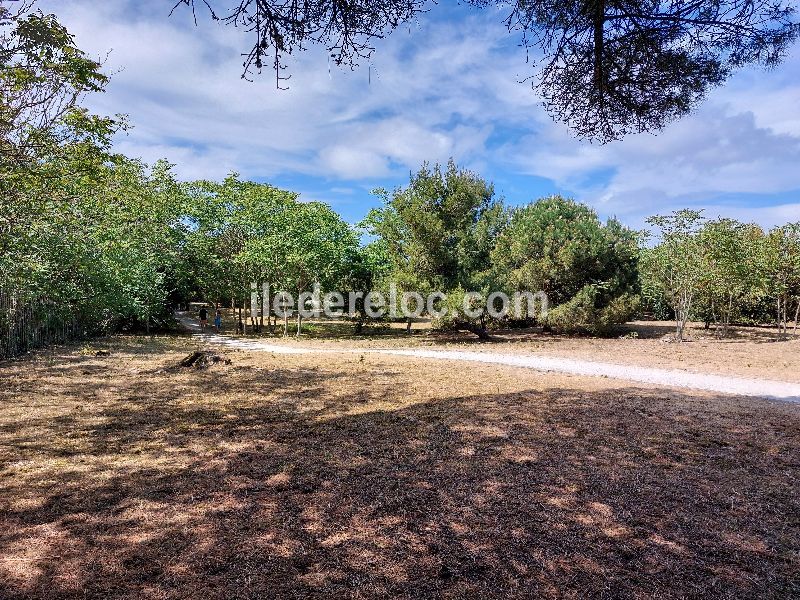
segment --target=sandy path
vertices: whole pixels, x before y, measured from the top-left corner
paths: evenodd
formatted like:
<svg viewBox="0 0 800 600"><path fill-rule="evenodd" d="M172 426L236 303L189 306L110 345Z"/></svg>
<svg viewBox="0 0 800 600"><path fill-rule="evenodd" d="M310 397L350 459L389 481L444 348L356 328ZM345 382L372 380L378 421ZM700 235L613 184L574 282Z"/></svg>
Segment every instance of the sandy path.
<svg viewBox="0 0 800 600"><path fill-rule="evenodd" d="M604 377L662 386L702 390L735 395L762 397L796 402L800 402L800 384L770 380L754 379L708 374L698 374L680 370L652 368L556 357L526 356L502 353L419 349L328 349L306 348L231 337L212 333L202 334L196 320L182 316L181 323L206 343L227 346L245 350L290 354L316 354L366 353L405 356L438 360L466 361L488 363L584 376Z"/></svg>

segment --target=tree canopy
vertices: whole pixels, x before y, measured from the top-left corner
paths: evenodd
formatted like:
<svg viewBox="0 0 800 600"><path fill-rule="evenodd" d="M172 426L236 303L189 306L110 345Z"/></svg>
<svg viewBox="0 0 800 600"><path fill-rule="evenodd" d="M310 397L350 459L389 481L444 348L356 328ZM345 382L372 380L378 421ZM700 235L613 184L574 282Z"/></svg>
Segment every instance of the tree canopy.
<svg viewBox="0 0 800 600"><path fill-rule="evenodd" d="M585 205L559 196L554 196L514 209L508 227L499 234L491 254L494 284L510 293L516 290L544 291L554 308L545 321L555 328L566 330L582 329L600 333L608 332L628 319L635 313L638 282L638 240L636 234L613 218L603 224L594 211Z"/></svg>

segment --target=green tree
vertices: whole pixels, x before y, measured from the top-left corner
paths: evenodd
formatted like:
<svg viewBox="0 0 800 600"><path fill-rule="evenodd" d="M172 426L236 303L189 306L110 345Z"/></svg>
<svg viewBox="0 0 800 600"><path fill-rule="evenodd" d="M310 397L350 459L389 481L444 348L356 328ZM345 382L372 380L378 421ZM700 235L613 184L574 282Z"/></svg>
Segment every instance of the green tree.
<svg viewBox="0 0 800 600"><path fill-rule="evenodd" d="M795 305L794 315L795 329L800 311L800 223L791 223L783 226L776 227L770 231L766 239L764 249L764 270L767 294L775 303L777 328L780 336L785 336L788 330L788 324L792 304Z"/></svg>
<svg viewBox="0 0 800 600"><path fill-rule="evenodd" d="M658 291L668 302L675 316L676 330L676 339L683 341L685 328L695 301L701 290L704 274L702 244L698 233L704 220L700 211L685 209L666 215L659 215L648 218L647 223L657 229L658 245L642 255L642 271L649 289Z"/></svg>
<svg viewBox="0 0 800 600"><path fill-rule="evenodd" d="M638 251L636 234L612 218L603 225L594 211L585 205L556 195L513 210L509 226L500 234L491 255L493 280L510 295L516 291L545 292L552 307L546 321L548 325L565 330L583 329L603 334L629 319L636 307L638 273L637 269Z"/></svg>
<svg viewBox="0 0 800 600"><path fill-rule="evenodd" d="M32 2L20 2L13 11L10 4L5 2L0 5L0 91L2 98L0 105L0 150L4 166L27 164L86 136L93 137L93 131L103 119L92 116L78 105L84 94L102 91L108 80L99 63L88 58L74 43L73 37L54 15L46 15L39 11L31 11Z"/></svg>
<svg viewBox="0 0 800 600"><path fill-rule="evenodd" d="M707 325L711 320L722 325L720 333L723 337L727 335L732 321L740 316L746 302L755 298L759 294L761 274L759 256L765 235L759 226L748 224L744 224L732 219L721 218L716 220L706 222L699 233L699 243L702 254L702 272L698 302L698 312L705 314Z"/></svg>
<svg viewBox="0 0 800 600"><path fill-rule="evenodd" d="M305 292L311 292L313 284L319 284L321 292L340 289L349 272L349 264L357 253L358 241L355 231L336 214L328 205L319 202L301 203L297 202L287 213L287 218L283 227L283 258L282 262L283 280L287 290L296 291L298 298ZM296 311L297 335L301 335L302 321L302 310L306 306L298 306Z"/></svg>
<svg viewBox="0 0 800 600"><path fill-rule="evenodd" d="M411 179L409 185L390 194L382 190L378 191L383 198L384 206L371 212L364 223L370 233L383 241L391 267L389 276L400 293L415 291L424 296L434 291L451 292L460 289L473 289L484 285L484 273L488 269L490 252L497 232L504 224L504 212L501 203L494 199L494 188L474 173L458 168L451 159L444 170L438 164L431 167L426 164ZM451 312L451 318L445 325L472 331L483 338L487 335L482 325L476 326L475 321Z"/></svg>
<svg viewBox="0 0 800 600"><path fill-rule="evenodd" d="M167 267L164 249L171 244L174 231L158 201L163 195L152 187L153 178L143 173L143 167L110 152L111 137L125 121L91 114L79 104L86 94L102 91L107 79L97 62L87 58L75 45L69 32L52 16L30 11L30 3L21 3L14 15L5 3L0 8L0 226L0 286L15 306L34 312L26 323L40 332L59 328L80 334L106 330L128 323L149 327L152 317L163 314ZM1 319L8 322L18 318L19 309L13 309ZM163 233L171 239L163 244L157 233Z"/></svg>
<svg viewBox="0 0 800 600"><path fill-rule="evenodd" d="M390 293L389 287L391 269L389 253L385 241L378 239L358 247L347 263L347 269L342 281L342 292L347 294L348 301L352 292L354 301L353 305L347 307L355 321L355 334L361 334L365 324L374 318L367 314L363 296L358 296L359 292L375 291L383 294L385 299Z"/></svg>

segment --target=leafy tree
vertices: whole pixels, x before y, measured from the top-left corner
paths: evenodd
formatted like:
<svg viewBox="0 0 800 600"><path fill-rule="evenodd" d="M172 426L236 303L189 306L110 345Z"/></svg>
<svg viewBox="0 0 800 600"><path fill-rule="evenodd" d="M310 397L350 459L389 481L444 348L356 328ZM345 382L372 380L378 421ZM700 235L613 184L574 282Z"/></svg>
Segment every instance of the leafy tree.
<svg viewBox="0 0 800 600"><path fill-rule="evenodd" d="M721 219L706 222L699 234L699 243L702 254L702 278L698 301L700 312L706 314L707 324L711 321L722 323L721 335L726 336L732 321L739 317L746 302L756 297L760 290L759 254L764 240L764 233L758 226L741 223L732 219Z"/></svg>
<svg viewBox="0 0 800 600"><path fill-rule="evenodd" d="M300 293L309 292L315 283L320 283L321 290L334 289L347 277L349 264L357 253L358 241L354 231L327 205L317 202L298 202L296 193L278 189L268 184L241 181L235 173L220 183L202 181L190 185L191 206L186 215L189 225L186 250L193 258L198 287L206 299L216 302L223 298L230 298L233 306L245 307L249 301L252 282L268 284L273 291L280 290L292 292L297 297ZM297 334L301 331L303 317L297 310ZM288 328L288 315L284 321L284 334Z"/></svg>
<svg viewBox="0 0 800 600"><path fill-rule="evenodd" d="M642 288L651 304L662 298L669 303L675 315L679 339L688 318L702 316L708 326L712 321L721 325L720 333L726 336L732 322L739 321L762 323L774 319L781 337L786 335L789 322L793 317L796 329L800 308L800 224L792 223L772 229L766 236L759 226L721 218L714 221L703 221L698 211L682 210L667 216L652 217L649 221L661 230L661 242L654 247L642 250Z"/></svg>
<svg viewBox="0 0 800 600"><path fill-rule="evenodd" d="M287 289L295 291L298 296L304 292L310 292L312 284L319 283L321 292L338 289L349 272L348 264L357 252L358 241L354 230L346 223L328 205L318 202L296 203L287 213L283 231L284 240L282 265L283 271L283 281ZM296 313L297 321L297 335L301 334L302 320L302 306L298 306Z"/></svg>
<svg viewBox="0 0 800 600"><path fill-rule="evenodd" d="M119 184L129 171L129 162L109 152L111 136L124 124L121 120L92 115L79 104L85 93L102 91L106 78L97 62L90 60L75 46L72 37L53 16L30 11L30 3L19 3L16 13L4 2L0 8L0 217L0 288L13 299L11 312L1 317L6 322L16 319L14 305L34 311L27 327L68 329L74 333L93 332L116 326L128 318L147 326L156 311L149 309L163 306L163 269L158 271L135 228L115 229L122 234L105 248L108 233L124 215L140 215L138 200L154 198L149 192L118 198ZM136 175L124 190L139 189L146 184ZM141 301L134 310L123 305L134 296ZM123 212L116 211L118 202L126 205ZM145 286L143 272L151 273Z"/></svg>
<svg viewBox="0 0 800 600"><path fill-rule="evenodd" d="M504 218L502 204L494 199L494 188L475 174L458 168L451 159L444 171L439 164L432 166L424 165L405 188L396 190L391 194L379 189L384 201L384 207L371 211L365 223L371 233L379 238L385 246L391 266L390 277L400 292L415 291L424 296L434 291L449 292L458 289L472 289L483 284L481 274L487 270L489 256L496 232L502 225ZM482 337L487 334L482 326L476 327L472 320L455 318L447 323L453 327L470 330Z"/></svg>
<svg viewBox="0 0 800 600"><path fill-rule="evenodd" d="M372 319L367 313L365 305L365 297L357 296L358 292L372 291L381 292L386 299L391 291L388 287L391 273L390 258L386 243L379 239L358 247L347 262L347 269L341 283L342 292L347 293L348 300L353 293L354 304L347 307L355 320L355 334L361 334L365 324Z"/></svg>
<svg viewBox="0 0 800 600"><path fill-rule="evenodd" d="M201 181L193 182L187 186L188 201L185 210L185 220L188 226L188 230L184 246L184 252L194 278L193 287L199 291L201 297L207 302L217 302L223 299L230 299L232 308L236 308L236 300L242 300L243 283L242 278L238 277L234 260L243 247L243 241L241 233L234 222L235 205L231 205L227 200L235 200L235 193L230 193L230 188L239 185L236 176L232 175L223 182Z"/></svg>
<svg viewBox="0 0 800 600"><path fill-rule="evenodd" d="M791 305L795 303L795 311L794 318L796 331L798 317L800 313L800 223L792 223L778 227L770 231L765 241L764 254L764 271L767 288L767 296L775 302L776 318L779 334L783 336L787 333Z"/></svg>
<svg viewBox="0 0 800 600"><path fill-rule="evenodd" d="M8 259L4 267L14 270L13 246L22 247L36 235L37 225L47 227L44 214L64 211L75 193L87 179L94 176L106 162L113 159L107 152L111 137L124 123L90 114L79 104L80 97L88 93L102 91L107 79L98 63L87 58L75 45L71 35L53 16L31 11L31 2L20 2L13 11L10 3L0 3L0 256ZM13 276L6 271L7 282Z"/></svg>
<svg viewBox="0 0 800 600"><path fill-rule="evenodd" d="M31 11L33 2L19 2L13 11L9 2L0 3L0 91L3 100L0 104L0 147L4 166L17 165L48 154L69 141L73 142L87 135L91 136L93 131L104 119L92 116L79 106L78 101L84 94L103 91L108 78L101 72L99 63L90 59L75 46L73 38L55 16Z"/></svg>
<svg viewBox="0 0 800 600"><path fill-rule="evenodd" d="M191 201L185 215L189 226L185 251L191 262L197 288L206 302L216 303L229 300L232 307L242 310L249 304L251 282L279 284L283 250L285 246L286 231L285 214L296 202L297 194L276 188L270 185L243 181L234 172L221 183L206 181L193 182L189 187Z"/></svg>
<svg viewBox="0 0 800 600"><path fill-rule="evenodd" d="M698 233L702 225L703 220L701 212L685 209L668 214L650 217L646 222L657 229L659 244L642 256L642 270L648 288L658 291L669 302L675 317L677 339L683 341L685 328L695 301L700 292L704 276L702 244Z"/></svg>
<svg viewBox="0 0 800 600"><path fill-rule="evenodd" d="M473 6L507 9L506 24L511 32L522 33L522 43L542 54L541 66L532 83L552 116L570 126L578 136L605 142L635 132L660 130L669 122L690 112L705 96L710 88L724 82L734 70L751 63L771 67L779 63L800 32L791 0L672 0L666 3L639 0L469 0ZM201 0L214 17L252 32L254 44L246 56L244 78L261 69L267 55L280 87L284 68L282 57L316 43L324 45L337 64L351 66L372 54L372 42L425 11L428 3L422 0L317 0L304 2L276 0ZM177 3L194 8L197 0L181 0Z"/></svg>
<svg viewBox="0 0 800 600"><path fill-rule="evenodd" d="M603 225L594 211L582 204L553 195L512 211L510 224L499 236L491 255L493 278L509 295L516 291L545 291L553 308L547 318L547 324L565 330L583 329L603 333L628 320L636 308L638 247L636 235L613 218Z"/></svg>
<svg viewBox="0 0 800 600"><path fill-rule="evenodd" d="M114 276L99 275L108 279L104 303L114 308L116 320L144 326L148 331L153 320L163 325L171 318L172 298L179 297L179 288L186 279L186 266L181 246L186 234L186 228L182 220L187 197L183 188L172 172L173 165L165 161L159 161L149 169L140 161L124 160L110 170L106 184L88 192L86 197L92 199L96 211L81 228L89 234L100 265L107 264L106 272Z"/></svg>

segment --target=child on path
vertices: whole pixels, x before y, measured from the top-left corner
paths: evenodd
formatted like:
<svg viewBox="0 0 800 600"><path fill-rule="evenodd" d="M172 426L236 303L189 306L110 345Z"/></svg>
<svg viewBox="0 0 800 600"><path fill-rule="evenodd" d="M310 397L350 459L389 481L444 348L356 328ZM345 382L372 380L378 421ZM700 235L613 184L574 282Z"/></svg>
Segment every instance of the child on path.
<svg viewBox="0 0 800 600"><path fill-rule="evenodd" d="M199 317L201 329L205 331L207 324L208 311L205 307L201 307L199 311Z"/></svg>
<svg viewBox="0 0 800 600"><path fill-rule="evenodd" d="M221 305L217 304L214 322L215 327L217 331L217 332L221 332L222 320L222 315L221 311L220 306Z"/></svg>

